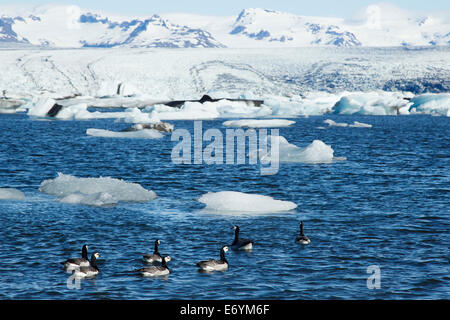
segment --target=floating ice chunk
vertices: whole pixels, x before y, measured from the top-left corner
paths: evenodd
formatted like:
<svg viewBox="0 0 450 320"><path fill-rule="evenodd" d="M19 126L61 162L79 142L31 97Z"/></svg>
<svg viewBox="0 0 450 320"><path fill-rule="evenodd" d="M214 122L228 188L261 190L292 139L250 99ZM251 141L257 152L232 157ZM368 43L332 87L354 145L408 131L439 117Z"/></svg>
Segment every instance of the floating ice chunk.
<svg viewBox="0 0 450 320"><path fill-rule="evenodd" d="M43 117L47 116L47 112L54 106L56 102L54 99L47 97L40 97L33 99L28 109L28 115L31 116L39 117Z"/></svg>
<svg viewBox="0 0 450 320"><path fill-rule="evenodd" d="M394 115L399 114L401 109L412 104L409 102L410 95L399 92L376 91L374 92L363 92L347 93L339 99L332 108L332 112L336 114L342 114L349 115L353 114L378 115Z"/></svg>
<svg viewBox="0 0 450 320"><path fill-rule="evenodd" d="M417 96L411 99L412 104L409 109L410 112L417 113L437 114L442 115L446 115L450 114L450 93L442 93L440 94L425 94Z"/></svg>
<svg viewBox="0 0 450 320"><path fill-rule="evenodd" d="M287 201L276 200L268 196L229 191L222 191L220 192L210 192L201 196L198 201L206 205L205 210L225 212L241 212L258 213L277 212L293 210L298 206L295 203Z"/></svg>
<svg viewBox="0 0 450 320"><path fill-rule="evenodd" d="M332 163L334 159L334 151L331 147L320 140L315 140L305 148L302 148L290 143L282 136L269 136L269 147L267 153L259 149L259 155L262 162L274 162L278 161L281 163L297 162L309 164ZM271 151L273 143L278 143L278 156Z"/></svg>
<svg viewBox="0 0 450 320"><path fill-rule="evenodd" d="M264 105L268 106L271 110L271 116L282 117L297 117L301 115L307 116L310 115L320 115L331 111L333 105L340 99L341 95L331 94L320 92L307 93L304 97L296 96L288 97L270 96L264 98Z"/></svg>
<svg viewBox="0 0 450 320"><path fill-rule="evenodd" d="M324 120L324 123L328 124L330 126L342 127L346 127L349 125L346 123L338 123L330 119L326 119L328 120Z"/></svg>
<svg viewBox="0 0 450 320"><path fill-rule="evenodd" d="M92 178L78 178L74 176L58 173L58 176L54 179L49 179L42 182L39 189L41 192L60 197L66 197L73 194L92 195L104 193L108 193L113 198L117 201L142 202L151 201L157 197L156 193L150 190L146 190L140 184L127 182L122 180L108 177ZM75 199L75 197L66 199L67 201ZM85 200L92 200L90 197Z"/></svg>
<svg viewBox="0 0 450 320"><path fill-rule="evenodd" d="M301 162L308 163L332 163L334 151L331 147L320 140L314 140L312 143L302 150L297 154L299 160L300 158Z"/></svg>
<svg viewBox="0 0 450 320"><path fill-rule="evenodd" d="M81 204L93 206L111 206L117 204L118 201L113 196L106 192L103 192L85 195L81 193L77 192L64 197L58 201L64 203L77 204Z"/></svg>
<svg viewBox="0 0 450 320"><path fill-rule="evenodd" d="M152 113L161 120L205 120L221 118L250 118L272 116L272 111L269 107L262 105L259 107L252 106L240 101L230 101L225 99L215 102L206 102L202 103L198 102L187 102L180 108L175 108L160 104L147 107L143 111Z"/></svg>
<svg viewBox="0 0 450 320"><path fill-rule="evenodd" d="M147 124L143 123L139 123L133 126L121 131L136 131L146 129L151 129L156 130L162 132L173 132L174 128L174 125L166 122L161 122L157 123L153 123Z"/></svg>
<svg viewBox="0 0 450 320"><path fill-rule="evenodd" d="M74 119L81 120L91 119L95 118L95 114L100 114L100 112L89 112L87 109L87 104L83 103L79 103L81 104L76 104L66 107L62 108L55 117L56 118L62 120L70 120Z"/></svg>
<svg viewBox="0 0 450 320"><path fill-rule="evenodd" d="M16 113L16 109L11 108L7 109L4 109L0 108L0 114L11 114Z"/></svg>
<svg viewBox="0 0 450 320"><path fill-rule="evenodd" d="M140 109L136 108L128 108L124 113L123 117L125 122L130 123L142 123L140 124L146 123L148 124L153 123L157 123L161 122L161 121L156 112L142 112Z"/></svg>
<svg viewBox="0 0 450 320"><path fill-rule="evenodd" d="M13 188L0 188L0 200L21 200L25 199L25 194L21 191L17 189Z"/></svg>
<svg viewBox="0 0 450 320"><path fill-rule="evenodd" d="M333 109L334 114L344 114L342 115L348 114L352 114L357 113L361 110L362 106L362 104L355 100L350 98L351 97L342 97L336 104Z"/></svg>
<svg viewBox="0 0 450 320"><path fill-rule="evenodd" d="M234 120L226 121L222 124L227 127L237 127L258 128L268 128L287 127L293 124L295 124L295 121L286 120L282 119L272 119L268 120Z"/></svg>
<svg viewBox="0 0 450 320"><path fill-rule="evenodd" d="M89 128L86 132L87 135L98 137L111 138L130 138L153 139L161 139L164 135L160 132L156 130L152 129L145 129L134 131L117 132L113 131L105 130L101 129Z"/></svg>
<svg viewBox="0 0 450 320"><path fill-rule="evenodd" d="M24 100L17 99L1 98L0 99L0 113L16 113L21 106L26 103Z"/></svg>
<svg viewBox="0 0 450 320"><path fill-rule="evenodd" d="M348 126L350 127L365 128L372 128L372 125L371 124L367 124L356 121L354 121L354 123Z"/></svg>
<svg viewBox="0 0 450 320"><path fill-rule="evenodd" d="M61 120L79 120L102 119L108 119L112 118L121 119L128 123L156 123L160 122L159 118L155 114L145 113L137 108L129 108L124 111L110 112L102 112L96 111L92 112L88 110L88 105L85 103L78 104L72 104L72 105L63 107L58 113L55 118Z"/></svg>

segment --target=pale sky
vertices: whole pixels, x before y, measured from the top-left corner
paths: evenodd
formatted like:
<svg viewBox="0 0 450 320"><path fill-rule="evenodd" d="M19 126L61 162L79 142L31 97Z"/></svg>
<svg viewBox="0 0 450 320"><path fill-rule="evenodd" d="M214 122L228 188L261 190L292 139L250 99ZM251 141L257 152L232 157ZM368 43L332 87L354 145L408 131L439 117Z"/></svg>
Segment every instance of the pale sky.
<svg viewBox="0 0 450 320"><path fill-rule="evenodd" d="M18 6L25 4L35 5L52 3L59 4L69 4L76 5L84 9L89 9L99 11L129 15L134 15L143 16L155 14L176 13L189 13L206 15L227 16L237 15L243 8L262 8L293 13L294 14L310 16L320 16L348 18L358 10L368 5L381 2L370 0L292 0L224 0L220 1L214 0L190 0L185 1L175 0L128 0L124 1L92 0L80 0L76 1L70 0L43 1L35 0L20 0L16 1L8 0L0 0L0 5L14 5ZM435 12L450 11L450 1L446 0L434 0L430 1L418 0L391 0L382 2L391 4L407 10L426 12Z"/></svg>

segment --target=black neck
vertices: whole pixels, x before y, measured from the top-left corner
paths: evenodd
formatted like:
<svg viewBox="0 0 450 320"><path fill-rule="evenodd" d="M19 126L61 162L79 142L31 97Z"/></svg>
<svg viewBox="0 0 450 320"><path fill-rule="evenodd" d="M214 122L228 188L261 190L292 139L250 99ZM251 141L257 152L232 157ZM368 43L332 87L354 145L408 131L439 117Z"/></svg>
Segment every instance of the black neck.
<svg viewBox="0 0 450 320"><path fill-rule="evenodd" d="M223 262L227 262L226 258L225 257L225 253L223 249L221 249L220 256L220 260Z"/></svg>
<svg viewBox="0 0 450 320"><path fill-rule="evenodd" d="M167 269L168 269L167 264L165 256L162 260L162 262L161 266Z"/></svg>
<svg viewBox="0 0 450 320"><path fill-rule="evenodd" d="M154 250L154 254L158 254L159 252L158 251L158 247L159 245L157 241L155 243Z"/></svg>
<svg viewBox="0 0 450 320"><path fill-rule="evenodd" d="M303 236L304 235L303 230L303 223L301 223L300 226L300 235Z"/></svg>
<svg viewBox="0 0 450 320"><path fill-rule="evenodd" d="M93 268L98 269L96 261L96 258L94 254L91 256L91 260L90 263Z"/></svg>
<svg viewBox="0 0 450 320"><path fill-rule="evenodd" d="M82 258L87 260L88 259L88 255L87 248L88 247L84 246L82 248Z"/></svg>
<svg viewBox="0 0 450 320"><path fill-rule="evenodd" d="M234 244L238 242L239 238L239 228L236 228L235 231L235 237L233 243Z"/></svg>

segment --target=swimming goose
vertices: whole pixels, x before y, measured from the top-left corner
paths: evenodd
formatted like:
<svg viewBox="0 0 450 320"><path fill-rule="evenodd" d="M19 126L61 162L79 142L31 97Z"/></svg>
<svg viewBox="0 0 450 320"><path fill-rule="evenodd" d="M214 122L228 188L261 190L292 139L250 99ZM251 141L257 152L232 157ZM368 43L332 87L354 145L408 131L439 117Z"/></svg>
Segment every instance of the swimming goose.
<svg viewBox="0 0 450 320"><path fill-rule="evenodd" d="M167 262L171 261L171 260L170 256L166 256L161 259L163 261L162 262L161 266L152 266L135 270L136 272L140 272L142 276L162 276L167 275L171 272L167 266Z"/></svg>
<svg viewBox="0 0 450 320"><path fill-rule="evenodd" d="M162 262L162 258L158 250L159 244L160 244L160 240L158 238L155 242L153 254L149 254L143 255L144 260L148 263L158 262Z"/></svg>
<svg viewBox="0 0 450 320"><path fill-rule="evenodd" d="M83 266L87 266L91 265L88 259L88 247L87 245L83 245L82 250L82 257L80 258L75 258L69 259L63 262L60 263L63 264L66 271L72 271L76 269L78 269Z"/></svg>
<svg viewBox="0 0 450 320"><path fill-rule="evenodd" d="M303 223L301 220L300 225L300 234L297 236L296 241L302 244L309 244L311 242L309 238L303 233Z"/></svg>
<svg viewBox="0 0 450 320"><path fill-rule="evenodd" d="M90 262L91 266L82 266L77 270L73 270L73 275L77 278L84 278L96 276L99 272L96 261L100 256L100 254L96 252L92 254Z"/></svg>
<svg viewBox="0 0 450 320"><path fill-rule="evenodd" d="M229 266L228 262L225 257L225 252L229 251L228 250L228 246L225 246L221 248L220 255L220 260L214 260L214 259L203 261L196 263L196 264L201 270L202 271L223 271L227 270Z"/></svg>
<svg viewBox="0 0 450 320"><path fill-rule="evenodd" d="M251 250L253 245L253 241L248 239L239 239L239 232L240 230L239 226L236 225L232 227L235 231L235 237L233 243L231 244L231 248L234 250Z"/></svg>

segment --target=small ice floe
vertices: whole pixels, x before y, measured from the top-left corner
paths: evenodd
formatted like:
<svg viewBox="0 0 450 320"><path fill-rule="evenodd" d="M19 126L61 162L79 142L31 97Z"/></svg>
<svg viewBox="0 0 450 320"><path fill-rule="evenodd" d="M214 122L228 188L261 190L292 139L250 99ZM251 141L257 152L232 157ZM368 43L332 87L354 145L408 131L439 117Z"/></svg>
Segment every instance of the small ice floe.
<svg viewBox="0 0 450 320"><path fill-rule="evenodd" d="M25 198L25 194L21 191L17 189L13 188L0 188L0 200L24 200Z"/></svg>
<svg viewBox="0 0 450 320"><path fill-rule="evenodd" d="M372 128L372 125L370 124L363 123L355 121L354 122L354 123L350 125L349 126L349 127L364 128Z"/></svg>
<svg viewBox="0 0 450 320"><path fill-rule="evenodd" d="M230 191L223 191L219 192L210 192L203 195L197 200L206 205L205 210L208 211L228 213L236 212L255 213L265 213L280 212L292 210L298 206L295 203L288 201L277 200L265 195L252 194Z"/></svg>
<svg viewBox="0 0 450 320"><path fill-rule="evenodd" d="M226 121L222 124L227 127L234 127L255 128L268 128L287 127L293 124L295 124L295 121L280 119L258 120L248 119L250 120L234 120Z"/></svg>
<svg viewBox="0 0 450 320"><path fill-rule="evenodd" d="M41 184L39 190L47 194L59 197L59 201L67 203L76 203L100 206L114 204L120 201L133 202L148 202L158 197L154 191L145 189L140 184L127 182L123 180L108 177L92 178L80 178L73 176L59 173L55 179L44 180Z"/></svg>
<svg viewBox="0 0 450 320"><path fill-rule="evenodd" d="M324 163L325 164L331 163L334 161L341 161L346 159L343 157L334 157L334 151L331 147L320 140L315 140L306 147L302 148L290 143L282 136L270 136L268 140L269 149L265 150L259 150L259 157L262 162L268 161L268 162L293 163L320 164ZM278 143L278 156L272 151L274 147L272 146L274 143Z"/></svg>
<svg viewBox="0 0 450 320"><path fill-rule="evenodd" d="M139 123L129 128L122 130L122 132L133 132L142 130L147 129L152 130L156 130L162 132L173 132L174 128L174 125L166 122L158 122L156 123Z"/></svg>
<svg viewBox="0 0 450 320"><path fill-rule="evenodd" d="M349 125L346 123L338 123L330 119L326 119L328 120L324 120L324 123L328 124L329 126L342 127L346 127Z"/></svg>
<svg viewBox="0 0 450 320"><path fill-rule="evenodd" d="M86 134L90 136L109 138L130 138L153 139L161 139L164 135L160 132L156 130L152 129L144 129L136 131L123 131L119 132L100 129L90 128L86 130Z"/></svg>

